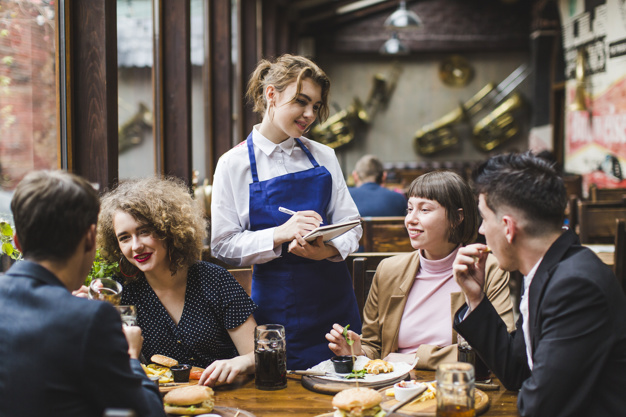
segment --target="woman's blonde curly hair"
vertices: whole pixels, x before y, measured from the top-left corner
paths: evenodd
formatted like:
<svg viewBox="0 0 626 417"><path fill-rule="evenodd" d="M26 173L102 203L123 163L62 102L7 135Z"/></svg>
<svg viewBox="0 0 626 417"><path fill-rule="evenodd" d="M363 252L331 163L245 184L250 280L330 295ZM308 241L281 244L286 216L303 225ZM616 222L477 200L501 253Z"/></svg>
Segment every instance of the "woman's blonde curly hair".
<svg viewBox="0 0 626 417"><path fill-rule="evenodd" d="M148 225L155 237L164 241L169 254L170 270L173 275L181 268L190 266L200 260L203 246L203 240L207 234L207 223L202 208L192 199L189 189L183 181L174 177L160 178L151 177L123 181L114 189L106 193L101 200L101 208L98 223L97 245L103 258L111 262L124 261L124 265L120 265L127 275L137 275L138 269L130 264L122 255L113 225L114 216L119 211L129 214L142 225Z"/></svg>

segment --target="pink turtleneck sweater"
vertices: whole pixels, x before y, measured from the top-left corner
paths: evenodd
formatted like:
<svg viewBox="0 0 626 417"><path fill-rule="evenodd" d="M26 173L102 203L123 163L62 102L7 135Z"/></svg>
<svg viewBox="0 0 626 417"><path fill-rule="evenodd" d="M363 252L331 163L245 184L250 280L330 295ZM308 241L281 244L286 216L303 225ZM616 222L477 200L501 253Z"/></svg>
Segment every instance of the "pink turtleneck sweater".
<svg viewBox="0 0 626 417"><path fill-rule="evenodd" d="M452 269L453 263L459 248L459 246L445 258L438 260L429 260L424 257L420 249L420 266L411 289L408 295L400 325L398 341L399 345L399 353L415 353L420 345L424 344L442 347L452 344L452 329L451 302L450 293L462 291L453 277Z"/></svg>

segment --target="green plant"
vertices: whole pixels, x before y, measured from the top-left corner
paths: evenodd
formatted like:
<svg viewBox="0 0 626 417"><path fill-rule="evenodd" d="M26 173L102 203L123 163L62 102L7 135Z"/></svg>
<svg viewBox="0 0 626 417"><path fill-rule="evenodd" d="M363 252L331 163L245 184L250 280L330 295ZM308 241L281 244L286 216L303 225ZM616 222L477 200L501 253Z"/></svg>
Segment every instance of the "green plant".
<svg viewBox="0 0 626 417"><path fill-rule="evenodd" d="M22 255L20 251L14 246L13 239L14 232L11 224L4 220L0 220L0 242L1 240L0 254L5 254L15 260L19 260L22 259Z"/></svg>
<svg viewBox="0 0 626 417"><path fill-rule="evenodd" d="M85 284L87 287L91 283L92 279L100 278L111 277L115 275L119 275L119 264L116 262L110 262L104 259L100 254L100 250L97 248L93 264L91 269L85 280Z"/></svg>

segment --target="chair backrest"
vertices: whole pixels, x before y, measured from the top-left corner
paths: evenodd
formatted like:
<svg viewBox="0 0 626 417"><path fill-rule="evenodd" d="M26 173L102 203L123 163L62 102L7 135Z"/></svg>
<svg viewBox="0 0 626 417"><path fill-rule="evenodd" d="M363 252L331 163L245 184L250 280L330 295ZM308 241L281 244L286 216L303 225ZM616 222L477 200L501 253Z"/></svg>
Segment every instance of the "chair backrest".
<svg viewBox="0 0 626 417"><path fill-rule="evenodd" d="M577 218L578 216L578 232L581 243L607 243L609 244L614 243L616 230L615 221L619 218L626 218L626 205L622 202L602 202L578 201Z"/></svg>
<svg viewBox="0 0 626 417"><path fill-rule="evenodd" d="M244 268L240 269L232 269L228 270L244 289L249 296L251 295L252 275L252 268Z"/></svg>
<svg viewBox="0 0 626 417"><path fill-rule="evenodd" d="M361 318L363 318L363 309L368 296L369 292L377 266L384 259L401 253L385 252L387 253L354 253L348 256L346 260L351 266L353 285Z"/></svg>
<svg viewBox="0 0 626 417"><path fill-rule="evenodd" d="M364 252L402 252L413 251L404 223L405 216L395 216L393 217L366 217L362 219L363 235L361 240L361 244Z"/></svg>
<svg viewBox="0 0 626 417"><path fill-rule="evenodd" d="M593 183L589 188L589 197L591 201L622 201L626 200L626 188L599 188Z"/></svg>
<svg viewBox="0 0 626 417"><path fill-rule="evenodd" d="M614 263L614 272L625 293L626 291L626 220L623 218L616 220L616 233L615 240Z"/></svg>
<svg viewBox="0 0 626 417"><path fill-rule="evenodd" d="M582 189L583 191L582 182L582 175L576 174L567 175L563 176L563 180L566 190L568 198L573 195L579 198L582 198Z"/></svg>

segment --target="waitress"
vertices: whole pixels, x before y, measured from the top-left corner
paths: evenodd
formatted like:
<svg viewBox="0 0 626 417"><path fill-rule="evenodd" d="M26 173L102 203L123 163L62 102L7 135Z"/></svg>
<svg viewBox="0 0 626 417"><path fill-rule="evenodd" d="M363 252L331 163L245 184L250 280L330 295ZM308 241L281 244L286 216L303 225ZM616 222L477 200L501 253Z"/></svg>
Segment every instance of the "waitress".
<svg viewBox="0 0 626 417"><path fill-rule="evenodd" d="M245 141L223 155L217 165L213 185L211 211L211 243L213 256L232 265L241 266L253 265L252 298L258 306L254 316L258 324L277 323L285 326L287 341L287 365L289 369L306 369L333 356L325 341L326 330L336 322L351 325L351 330L360 331L361 323L349 272L344 259L357 249L362 229L357 227L331 241L324 242L321 237L310 243L301 238L322 223L326 225L360 218L359 213L347 189L342 172L333 149L303 137L318 116L324 121L328 114L329 79L317 65L305 57L282 55L274 63L262 59L249 80L247 96L254 105L254 111L264 114L262 122L255 126ZM280 206L296 212L293 216L278 210Z"/></svg>

